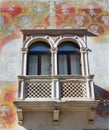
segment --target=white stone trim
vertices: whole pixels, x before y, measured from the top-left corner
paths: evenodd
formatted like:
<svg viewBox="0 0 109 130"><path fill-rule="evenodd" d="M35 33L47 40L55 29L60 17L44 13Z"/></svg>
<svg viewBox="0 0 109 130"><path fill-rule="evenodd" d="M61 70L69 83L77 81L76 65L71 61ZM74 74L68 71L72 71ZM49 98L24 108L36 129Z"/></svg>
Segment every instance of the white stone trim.
<svg viewBox="0 0 109 130"><path fill-rule="evenodd" d="M49 44L52 49L53 45L53 41L54 42L52 38L46 35L47 36L32 36L24 42L23 47L23 48L27 48L33 43L37 41L41 41L45 42Z"/></svg>
<svg viewBox="0 0 109 130"><path fill-rule="evenodd" d="M59 44L65 41L71 41L76 43L74 44L78 44L80 48L82 47L86 47L85 43L81 38L77 36L72 36L74 35L70 36L72 35L67 36L69 35L65 36L61 36L57 38L55 45L55 47L58 47Z"/></svg>
<svg viewBox="0 0 109 130"><path fill-rule="evenodd" d="M52 73L50 74L54 75L57 75L57 55L58 45L65 41L72 41L76 43L74 44L78 44L80 48L81 58L82 67L81 65L82 73L83 76L90 74L89 73L88 59L87 52L87 48L85 42L81 38L77 36L69 35L60 36L54 41L52 38L52 37L45 35L47 36L32 36L24 42L23 49L23 50L27 50L26 53L23 53L22 51L22 64L23 62L22 69L22 74L25 75L26 75L27 65L27 58L28 48L33 42L38 41L43 41L49 44L51 48L51 63L52 67L51 65L52 69L51 67Z"/></svg>

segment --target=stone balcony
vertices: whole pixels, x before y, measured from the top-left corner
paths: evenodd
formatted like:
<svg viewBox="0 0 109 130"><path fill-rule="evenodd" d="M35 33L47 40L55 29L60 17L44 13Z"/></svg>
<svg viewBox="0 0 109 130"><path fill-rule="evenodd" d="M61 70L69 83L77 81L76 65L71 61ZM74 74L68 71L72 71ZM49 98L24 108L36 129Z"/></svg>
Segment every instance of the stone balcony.
<svg viewBox="0 0 109 130"><path fill-rule="evenodd" d="M87 76L52 76L31 76L27 75L29 76L19 76L19 87L18 96L18 100L27 101L71 101L75 100L79 101L86 100L94 100L94 96L93 81L93 75Z"/></svg>
<svg viewBox="0 0 109 130"><path fill-rule="evenodd" d="M94 94L93 75L85 76L61 76L33 76L28 75L24 76L18 76L19 83L18 96L18 100L14 102L18 109L18 117L19 123L22 123L23 121L23 112L43 111L45 111L54 112L54 115L56 110L57 111L86 111L90 112L90 111L94 113L94 111L98 103L99 102L94 99ZM95 116L91 117L92 118Z"/></svg>

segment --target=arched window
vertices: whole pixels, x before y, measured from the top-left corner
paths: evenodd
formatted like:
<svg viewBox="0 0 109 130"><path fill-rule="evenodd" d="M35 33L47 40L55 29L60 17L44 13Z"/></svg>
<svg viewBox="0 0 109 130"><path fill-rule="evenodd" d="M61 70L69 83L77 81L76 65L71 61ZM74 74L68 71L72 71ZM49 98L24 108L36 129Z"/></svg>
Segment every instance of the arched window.
<svg viewBox="0 0 109 130"><path fill-rule="evenodd" d="M80 49L78 45L73 42L69 41L66 41L62 43L58 46L58 74L61 75L76 75L76 74L80 75L81 74L80 63Z"/></svg>
<svg viewBox="0 0 109 130"><path fill-rule="evenodd" d="M47 43L40 41L34 43L29 47L28 54L28 59L27 64L28 62L27 67L27 74L30 75L48 75L52 72L49 71L51 71L50 67L51 61L50 63L51 59L50 52L50 47Z"/></svg>

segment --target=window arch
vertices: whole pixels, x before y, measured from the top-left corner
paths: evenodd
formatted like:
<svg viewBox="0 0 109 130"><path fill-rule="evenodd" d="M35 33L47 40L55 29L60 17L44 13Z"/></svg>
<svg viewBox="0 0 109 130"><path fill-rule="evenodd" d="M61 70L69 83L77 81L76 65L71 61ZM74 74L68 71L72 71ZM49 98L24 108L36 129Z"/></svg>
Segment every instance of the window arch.
<svg viewBox="0 0 109 130"><path fill-rule="evenodd" d="M36 41L38 42L35 42L29 46L28 50L27 63L27 74L30 75L49 75L51 72L51 67L50 69L51 62L50 62L51 60L50 47L46 42L40 41Z"/></svg>
<svg viewBox="0 0 109 130"><path fill-rule="evenodd" d="M60 36L55 40L54 40L49 36L33 36L35 37L31 37L24 42L22 50L22 74L25 75L61 75L87 75L89 74L89 70L88 59L87 47L85 43L80 37L76 36ZM75 60L79 61L75 63L75 64L78 63L78 67L75 65L78 69L78 72L73 72L72 69L75 70L77 69L70 68L73 66L74 67L74 63L73 65L71 65L67 62L66 62L69 67L68 66L69 71L67 71L64 73L59 72L59 53L60 55L60 57L67 57L61 54L63 53L67 53L67 51L69 51L68 53L72 53L72 60L74 55L73 53L75 53L76 56L74 57L78 57ZM43 71L44 67L41 66L44 66L40 63L42 62L43 64L43 61L39 62L41 60L37 60L38 66L34 69L31 69L30 59L32 60L33 59L28 57L32 57L33 53L37 53L36 57L41 57L41 59L46 59L47 62L47 56L48 58L48 66L49 70L48 72L46 68L46 72ZM71 49L72 47L72 50L69 50L69 48ZM45 55L46 58L43 58L44 56ZM33 68L34 68L34 64L33 63ZM42 53L43 55L42 57L41 55ZM60 68L62 68L62 64L61 66ZM35 49L36 47L36 50L32 50ZM38 54L39 52L40 56ZM44 54L45 52L47 54ZM42 47L42 51L41 49ZM29 56L30 55L32 56Z"/></svg>
<svg viewBox="0 0 109 130"><path fill-rule="evenodd" d="M58 66L57 64L58 68L58 74L61 75L79 75L81 74L80 63L81 63L80 60L81 59L80 56L81 58L80 53L80 47L76 44L73 42L69 41L65 41L61 43L58 47Z"/></svg>

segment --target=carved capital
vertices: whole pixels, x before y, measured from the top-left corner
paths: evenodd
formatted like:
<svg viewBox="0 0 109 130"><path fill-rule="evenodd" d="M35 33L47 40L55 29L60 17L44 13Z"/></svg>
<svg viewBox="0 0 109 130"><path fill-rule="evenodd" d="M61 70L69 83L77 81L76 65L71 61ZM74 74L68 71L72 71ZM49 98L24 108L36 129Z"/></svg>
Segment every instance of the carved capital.
<svg viewBox="0 0 109 130"><path fill-rule="evenodd" d="M87 53L88 49L87 47L81 47L80 50L82 53Z"/></svg>
<svg viewBox="0 0 109 130"><path fill-rule="evenodd" d="M28 53L28 49L26 48L22 48L22 53L27 54Z"/></svg>
<svg viewBox="0 0 109 130"><path fill-rule="evenodd" d="M55 47L54 46L51 50L51 53L57 53L58 49Z"/></svg>

